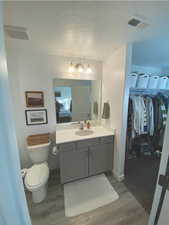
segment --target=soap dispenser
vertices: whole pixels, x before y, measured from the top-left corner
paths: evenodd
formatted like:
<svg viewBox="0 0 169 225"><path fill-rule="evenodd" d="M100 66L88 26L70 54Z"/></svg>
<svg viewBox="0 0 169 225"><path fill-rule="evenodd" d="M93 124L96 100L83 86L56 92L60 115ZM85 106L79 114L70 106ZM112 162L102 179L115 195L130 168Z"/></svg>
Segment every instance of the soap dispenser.
<svg viewBox="0 0 169 225"><path fill-rule="evenodd" d="M87 124L87 129L90 129L91 125L90 121L88 121Z"/></svg>

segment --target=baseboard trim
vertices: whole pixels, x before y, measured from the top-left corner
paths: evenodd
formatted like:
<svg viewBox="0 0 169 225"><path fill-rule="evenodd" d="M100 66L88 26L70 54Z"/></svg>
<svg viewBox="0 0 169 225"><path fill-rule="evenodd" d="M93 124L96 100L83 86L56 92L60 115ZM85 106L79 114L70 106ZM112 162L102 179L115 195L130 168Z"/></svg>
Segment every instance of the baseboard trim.
<svg viewBox="0 0 169 225"><path fill-rule="evenodd" d="M125 175L123 174L120 175L118 174L114 171L112 171L114 176L117 180L118 181L120 182L124 180L125 179Z"/></svg>

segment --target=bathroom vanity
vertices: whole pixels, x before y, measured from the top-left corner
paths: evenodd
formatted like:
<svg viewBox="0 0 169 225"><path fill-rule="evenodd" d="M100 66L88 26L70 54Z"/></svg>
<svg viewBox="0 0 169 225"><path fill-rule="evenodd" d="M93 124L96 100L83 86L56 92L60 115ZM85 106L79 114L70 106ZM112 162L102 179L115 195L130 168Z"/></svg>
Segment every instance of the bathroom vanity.
<svg viewBox="0 0 169 225"><path fill-rule="evenodd" d="M61 184L68 182L84 178L104 172L112 170L113 164L114 135L114 131L110 131L100 126L98 127L92 127L92 132L88 135L84 134L80 135L76 134L78 129L69 129L56 131L56 141L57 147L59 151L60 171L61 177Z"/></svg>
<svg viewBox="0 0 169 225"><path fill-rule="evenodd" d="M92 126L92 128L88 130L79 130L80 126L74 126L71 123L88 120L93 121L100 121L102 113L101 106L101 77L97 79L88 80L66 79L57 78L53 80L53 87L55 99L57 128L56 133L56 144L59 151L59 160L60 166L61 184L95 175L107 171L111 171L113 166L114 133L114 130L107 130L101 126ZM64 124L66 123L70 124L67 126Z"/></svg>

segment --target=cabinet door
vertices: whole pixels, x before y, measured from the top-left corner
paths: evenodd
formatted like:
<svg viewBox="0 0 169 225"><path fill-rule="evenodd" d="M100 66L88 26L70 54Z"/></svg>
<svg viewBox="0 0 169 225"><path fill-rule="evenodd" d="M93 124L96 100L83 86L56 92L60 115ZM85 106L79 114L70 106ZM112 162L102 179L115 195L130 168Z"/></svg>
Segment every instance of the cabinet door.
<svg viewBox="0 0 169 225"><path fill-rule="evenodd" d="M64 183L82 178L84 178L88 176L88 148L84 148L78 151L76 150L60 151L60 165L61 183Z"/></svg>
<svg viewBox="0 0 169 225"><path fill-rule="evenodd" d="M89 175L93 175L104 172L112 170L113 160L113 143L108 143L106 144L102 144L98 146L91 147L89 151Z"/></svg>

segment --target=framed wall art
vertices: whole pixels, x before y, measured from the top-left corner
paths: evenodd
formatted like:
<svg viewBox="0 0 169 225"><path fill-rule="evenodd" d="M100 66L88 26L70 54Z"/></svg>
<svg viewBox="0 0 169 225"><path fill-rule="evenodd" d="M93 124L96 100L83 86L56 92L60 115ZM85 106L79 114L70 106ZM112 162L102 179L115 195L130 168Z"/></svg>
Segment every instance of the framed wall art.
<svg viewBox="0 0 169 225"><path fill-rule="evenodd" d="M48 123L47 110L45 109L40 109L38 110L25 110L26 121L26 125L41 125L46 124Z"/></svg>
<svg viewBox="0 0 169 225"><path fill-rule="evenodd" d="M37 107L44 107L44 95L42 91L26 91L25 93L26 103L26 107L31 107L31 108L35 107L39 108Z"/></svg>

